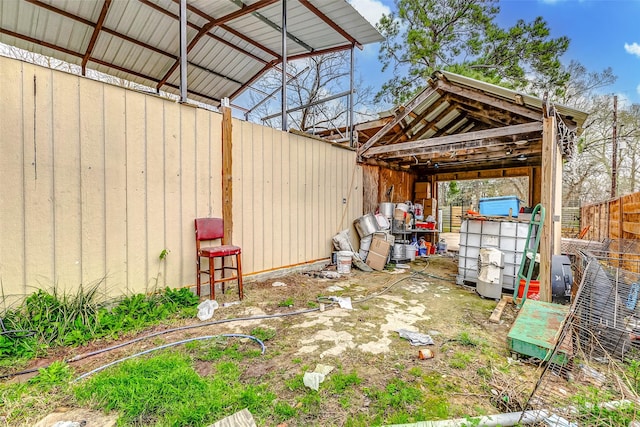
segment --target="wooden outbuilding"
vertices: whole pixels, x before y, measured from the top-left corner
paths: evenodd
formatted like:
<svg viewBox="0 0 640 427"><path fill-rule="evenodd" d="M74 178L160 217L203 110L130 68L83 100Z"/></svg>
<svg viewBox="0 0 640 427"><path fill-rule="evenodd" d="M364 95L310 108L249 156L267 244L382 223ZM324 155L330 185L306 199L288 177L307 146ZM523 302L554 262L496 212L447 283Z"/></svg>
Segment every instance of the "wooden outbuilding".
<svg viewBox="0 0 640 427"><path fill-rule="evenodd" d="M543 260L551 260L551 256L560 252L562 195L562 162L575 152L577 138L587 117L584 112L491 84L445 71L438 71L432 75L426 88L405 104L383 114L379 119L356 125L359 161L365 166L363 203L366 211L383 199L392 184L398 201L414 199L414 182L429 182L428 195L437 199L437 182L525 176L529 178L529 206L540 203L547 210L540 251ZM543 262L541 268L541 299L550 301L550 262Z"/></svg>

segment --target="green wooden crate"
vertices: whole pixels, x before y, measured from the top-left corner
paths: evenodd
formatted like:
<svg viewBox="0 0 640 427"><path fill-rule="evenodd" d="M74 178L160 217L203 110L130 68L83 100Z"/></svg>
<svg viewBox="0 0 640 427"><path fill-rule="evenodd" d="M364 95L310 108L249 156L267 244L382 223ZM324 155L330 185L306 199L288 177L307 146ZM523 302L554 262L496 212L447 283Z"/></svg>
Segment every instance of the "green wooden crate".
<svg viewBox="0 0 640 427"><path fill-rule="evenodd" d="M548 361L558 340L569 311L569 306L549 303L527 299L521 308L517 317L508 335L509 348L516 353ZM552 363L563 365L568 361L567 351L563 348L553 358Z"/></svg>

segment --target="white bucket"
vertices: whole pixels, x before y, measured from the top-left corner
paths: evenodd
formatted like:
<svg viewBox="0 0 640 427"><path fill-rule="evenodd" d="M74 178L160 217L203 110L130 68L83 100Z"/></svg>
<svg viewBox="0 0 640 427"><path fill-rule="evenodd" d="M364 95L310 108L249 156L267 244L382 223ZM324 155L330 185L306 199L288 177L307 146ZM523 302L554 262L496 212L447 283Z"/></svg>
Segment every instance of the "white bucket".
<svg viewBox="0 0 640 427"><path fill-rule="evenodd" d="M339 251L337 255L337 272L343 274L347 274L351 272L351 268L353 252L349 251Z"/></svg>
<svg viewBox="0 0 640 427"><path fill-rule="evenodd" d="M406 257L412 261L414 261L416 257L416 247L412 244L406 244L405 247L405 251Z"/></svg>
<svg viewBox="0 0 640 427"><path fill-rule="evenodd" d="M409 211L409 207L408 204L404 203L397 203L395 207L395 208L400 210L406 213L407 212Z"/></svg>
<svg viewBox="0 0 640 427"><path fill-rule="evenodd" d="M384 215L380 214L376 214L375 217L378 224L381 230L388 230L390 227L390 220L385 217Z"/></svg>
<svg viewBox="0 0 640 427"><path fill-rule="evenodd" d="M368 251L370 247L372 240L373 235L369 235L360 239L360 250L363 250Z"/></svg>

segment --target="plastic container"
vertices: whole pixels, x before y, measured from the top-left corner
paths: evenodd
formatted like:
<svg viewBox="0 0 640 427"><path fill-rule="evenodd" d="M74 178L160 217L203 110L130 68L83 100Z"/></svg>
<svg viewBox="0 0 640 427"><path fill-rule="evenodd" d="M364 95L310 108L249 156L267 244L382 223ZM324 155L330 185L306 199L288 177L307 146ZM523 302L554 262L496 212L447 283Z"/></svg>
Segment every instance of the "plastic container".
<svg viewBox="0 0 640 427"><path fill-rule="evenodd" d="M507 196L503 197L480 198L479 203L479 211L481 215L504 216L509 216L518 217L520 206L520 200L515 196Z"/></svg>
<svg viewBox="0 0 640 427"><path fill-rule="evenodd" d="M353 253L350 251L339 251L337 254L337 272L343 274L347 274L351 272L352 259Z"/></svg>
<svg viewBox="0 0 640 427"><path fill-rule="evenodd" d="M405 244L405 253L407 258L412 261L415 260L416 256L416 249L414 245L412 244Z"/></svg>
<svg viewBox="0 0 640 427"><path fill-rule="evenodd" d="M375 215L376 220L381 231L382 230L387 230L390 228L391 224L390 219L389 219L385 216L379 213Z"/></svg>
<svg viewBox="0 0 640 427"><path fill-rule="evenodd" d="M370 249L371 241L372 243L373 234L371 235L366 236L360 239L360 250L368 251Z"/></svg>
<svg viewBox="0 0 640 427"><path fill-rule="evenodd" d="M424 207L423 205L419 203L415 203L414 206L414 216L416 220L423 220L424 218Z"/></svg>
<svg viewBox="0 0 640 427"><path fill-rule="evenodd" d="M539 297L540 287L540 282L537 280L530 280L529 286L527 294L527 298L533 299ZM518 298L522 298L526 284L526 279L521 279L519 284L518 291Z"/></svg>
<svg viewBox="0 0 640 427"><path fill-rule="evenodd" d="M495 247L504 253L503 288L513 291L518 283L517 275L525 247L529 224L515 220L465 219L461 224L459 253L458 260L458 274L456 283L461 285L467 282L477 283L478 271L478 259L480 249L484 247Z"/></svg>
<svg viewBox="0 0 640 427"><path fill-rule="evenodd" d="M498 248L481 248L479 256L479 269L478 280L476 290L481 297L498 299L501 297L502 289L502 275L504 255Z"/></svg>

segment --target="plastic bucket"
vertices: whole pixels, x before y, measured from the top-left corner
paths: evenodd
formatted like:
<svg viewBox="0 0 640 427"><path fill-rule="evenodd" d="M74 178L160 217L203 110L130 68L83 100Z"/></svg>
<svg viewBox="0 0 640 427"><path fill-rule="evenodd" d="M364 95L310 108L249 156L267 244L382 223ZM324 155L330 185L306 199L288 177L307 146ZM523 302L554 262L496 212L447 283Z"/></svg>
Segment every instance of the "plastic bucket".
<svg viewBox="0 0 640 427"><path fill-rule="evenodd" d="M360 244L360 250L368 251L370 248L370 247L372 240L373 235L369 235L362 238L361 237Z"/></svg>
<svg viewBox="0 0 640 427"><path fill-rule="evenodd" d="M337 255L337 272L343 274L347 274L351 272L351 268L353 252L349 251L339 251Z"/></svg>
<svg viewBox="0 0 640 427"><path fill-rule="evenodd" d="M378 224L381 230L388 230L390 227L390 220L382 214L376 214L375 217Z"/></svg>
<svg viewBox="0 0 640 427"><path fill-rule="evenodd" d="M539 294L540 282L537 280L530 280L529 286L527 294L527 298L536 298ZM526 280L521 278L518 290L518 298L522 298L526 284Z"/></svg>
<svg viewBox="0 0 640 427"><path fill-rule="evenodd" d="M410 244L406 244L405 247L405 249L406 257L412 261L414 261L416 257L416 248L414 245Z"/></svg>

